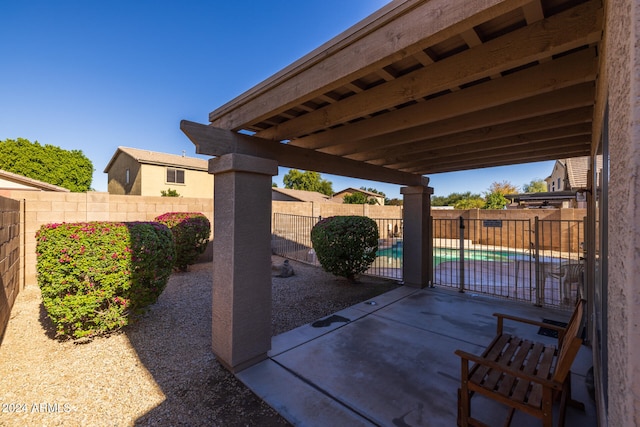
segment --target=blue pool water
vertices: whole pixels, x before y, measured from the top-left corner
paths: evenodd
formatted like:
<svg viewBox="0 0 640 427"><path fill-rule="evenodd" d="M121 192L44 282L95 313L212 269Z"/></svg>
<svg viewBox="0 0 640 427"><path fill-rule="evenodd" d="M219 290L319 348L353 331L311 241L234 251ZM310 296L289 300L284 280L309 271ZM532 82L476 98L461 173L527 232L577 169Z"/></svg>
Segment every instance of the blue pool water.
<svg viewBox="0 0 640 427"><path fill-rule="evenodd" d="M465 260L488 261L506 261L513 260L517 258L522 258L525 254L513 252L484 250L473 250L467 249L465 252ZM446 248L437 248L433 248L434 266L446 261L455 261L460 259L459 250ZM394 245L394 247L382 249L377 252L377 256L383 256L390 257L401 262L403 255L403 248L401 242L397 245Z"/></svg>

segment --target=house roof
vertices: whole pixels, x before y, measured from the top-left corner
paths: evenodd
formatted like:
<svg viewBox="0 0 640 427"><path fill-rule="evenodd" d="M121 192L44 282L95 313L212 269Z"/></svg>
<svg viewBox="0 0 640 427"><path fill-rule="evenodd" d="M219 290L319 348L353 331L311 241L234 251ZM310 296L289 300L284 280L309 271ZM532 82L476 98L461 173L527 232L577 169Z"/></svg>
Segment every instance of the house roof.
<svg viewBox="0 0 640 427"><path fill-rule="evenodd" d="M581 188L586 188L588 184L587 179L590 163L590 156L582 156L584 157L568 158L563 160L566 167L570 188L574 189ZM602 156L596 156L596 168L599 170L602 166Z"/></svg>
<svg viewBox="0 0 640 427"><path fill-rule="evenodd" d="M589 155L592 133L599 134L599 120L594 123L595 83L600 59L598 47L603 31L603 10L601 0L560 0L453 2L446 0L394 0L369 17L255 87L211 112L208 127L184 120L180 126L202 154L219 155L234 152L274 158L283 166L408 185L421 175Z"/></svg>
<svg viewBox="0 0 640 427"><path fill-rule="evenodd" d="M58 186L10 172L0 169L0 188L3 186L1 181L8 181L17 184L17 187L11 187L16 189L37 190L43 191L64 192L70 192L69 189Z"/></svg>
<svg viewBox="0 0 640 427"><path fill-rule="evenodd" d="M303 202L331 202L330 197L318 192L290 189L275 188L275 187L271 190L285 195Z"/></svg>
<svg viewBox="0 0 640 427"><path fill-rule="evenodd" d="M142 164L148 164L164 166L173 166L188 169L208 171L208 160L183 156L140 149L119 146L103 172L107 173L120 154L125 153L137 161Z"/></svg>

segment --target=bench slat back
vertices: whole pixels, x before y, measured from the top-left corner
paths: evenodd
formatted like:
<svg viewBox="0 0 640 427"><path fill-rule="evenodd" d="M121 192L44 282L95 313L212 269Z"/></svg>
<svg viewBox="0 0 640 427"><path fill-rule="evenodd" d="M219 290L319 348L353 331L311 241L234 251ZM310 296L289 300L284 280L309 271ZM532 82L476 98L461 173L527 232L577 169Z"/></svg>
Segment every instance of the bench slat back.
<svg viewBox="0 0 640 427"><path fill-rule="evenodd" d="M553 380L562 383L565 379L570 370L572 364L582 343L582 339L578 337L583 317L585 301L581 299L577 304L575 309L569 322L562 339L559 343L559 353L556 367Z"/></svg>

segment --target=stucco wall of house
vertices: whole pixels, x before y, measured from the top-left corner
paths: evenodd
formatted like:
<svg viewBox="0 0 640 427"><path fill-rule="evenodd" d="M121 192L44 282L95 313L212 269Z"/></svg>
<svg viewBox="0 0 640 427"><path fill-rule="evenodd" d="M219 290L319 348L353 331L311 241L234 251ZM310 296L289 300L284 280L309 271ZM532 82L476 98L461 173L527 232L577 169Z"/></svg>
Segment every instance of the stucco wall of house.
<svg viewBox="0 0 640 427"><path fill-rule="evenodd" d="M565 189L566 167L558 162L556 162L552 171L551 175L545 179L547 186L548 191L553 192L562 191Z"/></svg>
<svg viewBox="0 0 640 427"><path fill-rule="evenodd" d="M640 4L634 0L606 1L607 20L605 50L607 65L607 83L609 106L609 136L610 158L608 245L609 254L608 283L608 363L609 426L625 426L640 425L640 295L638 279L640 275L640 71Z"/></svg>
<svg viewBox="0 0 640 427"><path fill-rule="evenodd" d="M184 184L178 183L169 183L166 181L167 175L167 166L147 164L143 164L141 168L142 183L141 188L141 195L146 196L160 196L162 191L175 190L183 197L208 197L213 198L213 175L206 171L202 171L175 167L175 169L181 169L185 171L185 175Z"/></svg>
<svg viewBox="0 0 640 427"><path fill-rule="evenodd" d="M140 164L134 159L127 154L121 153L108 171L108 190L109 194L120 195L141 195L141 171ZM126 170L129 169L129 182L126 181Z"/></svg>

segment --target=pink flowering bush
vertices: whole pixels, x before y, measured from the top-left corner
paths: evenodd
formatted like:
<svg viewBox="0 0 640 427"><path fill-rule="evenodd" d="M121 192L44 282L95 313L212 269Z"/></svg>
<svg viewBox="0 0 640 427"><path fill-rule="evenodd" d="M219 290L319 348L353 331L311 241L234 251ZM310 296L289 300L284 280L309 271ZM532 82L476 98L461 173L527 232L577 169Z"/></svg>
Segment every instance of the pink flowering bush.
<svg viewBox="0 0 640 427"><path fill-rule="evenodd" d="M211 231L211 224L207 217L200 213L178 212L169 212L155 218L156 221L167 226L171 231L174 238L176 249L176 257L175 268L185 272L189 265L194 264L200 255L205 252Z"/></svg>
<svg viewBox="0 0 640 427"><path fill-rule="evenodd" d="M132 314L155 302L164 289L171 273L175 257L175 248L170 230L162 224L149 222L112 223L108 222L50 224L42 226L36 234L36 242L38 283L41 289L44 307L56 326L58 336L76 338L90 337L108 333L129 324Z"/></svg>

